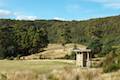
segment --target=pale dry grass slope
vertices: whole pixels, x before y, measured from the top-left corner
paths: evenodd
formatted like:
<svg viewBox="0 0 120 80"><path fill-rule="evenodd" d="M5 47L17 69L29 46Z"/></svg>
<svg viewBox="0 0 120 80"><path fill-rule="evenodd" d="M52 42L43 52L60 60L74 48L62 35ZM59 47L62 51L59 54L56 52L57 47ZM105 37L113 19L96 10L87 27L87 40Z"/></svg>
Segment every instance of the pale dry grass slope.
<svg viewBox="0 0 120 80"><path fill-rule="evenodd" d="M70 54L73 48L74 48L74 44L66 44L64 47L60 44L49 44L47 48L43 49L46 51L35 54L25 57L25 59L30 59L28 60L33 59L39 59L41 55L42 58L54 59L57 58L61 58L65 56L66 54ZM86 48L86 46L78 44L77 43L77 47L80 48Z"/></svg>

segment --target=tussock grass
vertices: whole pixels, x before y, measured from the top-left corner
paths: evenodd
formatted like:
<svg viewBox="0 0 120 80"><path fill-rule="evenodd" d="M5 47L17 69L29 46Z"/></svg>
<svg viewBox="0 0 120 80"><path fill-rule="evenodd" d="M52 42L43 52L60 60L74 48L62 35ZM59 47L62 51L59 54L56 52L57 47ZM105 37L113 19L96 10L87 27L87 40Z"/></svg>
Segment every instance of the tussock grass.
<svg viewBox="0 0 120 80"><path fill-rule="evenodd" d="M75 67L73 62L69 63L66 61L56 61L46 60L40 61L30 60L28 61L0 61L0 80L120 80L120 71L109 73L103 73L102 69L94 68L85 68Z"/></svg>
<svg viewBox="0 0 120 80"><path fill-rule="evenodd" d="M76 68L70 67L66 67L64 68L59 70L55 69L51 72L46 74L38 74L32 71L26 71L28 70L24 71L20 71L5 73L1 75L4 77L0 78L0 80L120 80L120 70L119 72L109 73L105 73L105 74L99 69L88 69Z"/></svg>

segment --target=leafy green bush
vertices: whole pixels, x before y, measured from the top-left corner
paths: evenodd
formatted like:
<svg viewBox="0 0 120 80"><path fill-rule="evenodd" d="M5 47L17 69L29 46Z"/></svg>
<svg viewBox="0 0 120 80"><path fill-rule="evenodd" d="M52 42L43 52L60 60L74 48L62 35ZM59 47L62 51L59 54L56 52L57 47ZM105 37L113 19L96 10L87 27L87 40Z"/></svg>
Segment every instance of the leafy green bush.
<svg viewBox="0 0 120 80"><path fill-rule="evenodd" d="M107 55L105 61L104 59L102 66L103 64L103 71L106 72L116 71L116 70L120 69L120 55L118 50L117 49L114 53L113 51Z"/></svg>
<svg viewBox="0 0 120 80"><path fill-rule="evenodd" d="M110 54L108 53L112 51L112 47L108 45L104 45L102 48L101 54L98 55L101 56L105 56L106 54Z"/></svg>
<svg viewBox="0 0 120 80"><path fill-rule="evenodd" d="M69 55L67 53L67 56L66 54L64 58L67 59L75 60L76 58L76 54L77 53L73 52Z"/></svg>

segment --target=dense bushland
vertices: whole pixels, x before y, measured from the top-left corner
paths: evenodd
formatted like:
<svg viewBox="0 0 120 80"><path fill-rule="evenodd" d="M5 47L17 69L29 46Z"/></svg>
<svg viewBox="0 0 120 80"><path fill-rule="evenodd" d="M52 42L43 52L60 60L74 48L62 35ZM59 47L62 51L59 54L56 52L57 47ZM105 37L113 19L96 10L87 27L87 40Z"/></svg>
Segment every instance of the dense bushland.
<svg viewBox="0 0 120 80"><path fill-rule="evenodd" d="M33 54L41 51L42 49L43 48L47 46L48 42L47 32L43 28L35 26L22 27L18 26L8 27L2 26L4 27L0 27L0 59L8 58L11 59L14 57L19 56L19 57L22 56Z"/></svg>
<svg viewBox="0 0 120 80"><path fill-rule="evenodd" d="M103 64L103 70L104 72L108 72L115 71L120 69L120 49L119 48L115 50L113 50L108 54L106 56L105 61L104 59L102 66Z"/></svg>
<svg viewBox="0 0 120 80"><path fill-rule="evenodd" d="M2 19L0 21L0 54L1 58L5 58L11 56L18 56L31 54L41 51L39 50L46 46L47 46L48 41L51 43L61 43L63 46L68 43L78 43L87 45L88 47L92 49L93 53L100 53L100 56L103 56L107 54L111 51L111 47L114 45L115 46L120 44L120 35L119 37L120 31L120 16L111 16L113 17L100 18L87 20L85 21L67 21L49 20L44 20L26 21L23 20L19 21L18 20Z"/></svg>

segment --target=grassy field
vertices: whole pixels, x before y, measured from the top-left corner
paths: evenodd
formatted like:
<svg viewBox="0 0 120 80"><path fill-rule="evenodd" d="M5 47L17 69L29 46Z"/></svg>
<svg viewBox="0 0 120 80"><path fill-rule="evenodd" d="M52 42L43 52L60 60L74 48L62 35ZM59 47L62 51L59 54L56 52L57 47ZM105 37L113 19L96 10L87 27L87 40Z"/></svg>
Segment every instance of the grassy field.
<svg viewBox="0 0 120 80"><path fill-rule="evenodd" d="M6 72L21 71L31 71L39 73L46 73L53 70L54 69L59 69L69 66L74 67L74 65L75 67L74 62L65 60L15 60L11 61L7 60L0 60L0 72Z"/></svg>
<svg viewBox="0 0 120 80"><path fill-rule="evenodd" d="M120 80L120 71L111 73L103 73L101 69L93 68L83 68L77 67L76 68L75 63L74 61L66 60L11 60L13 61L5 60L1 60L0 63L0 80Z"/></svg>

